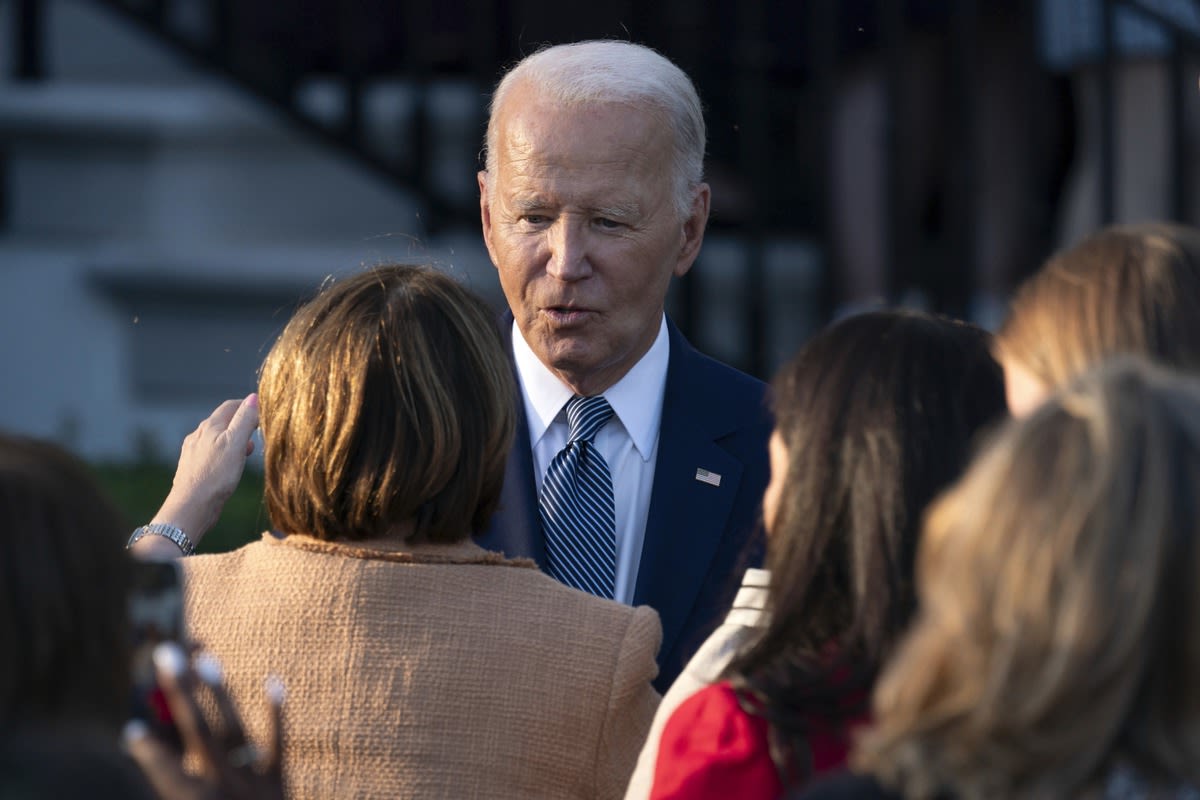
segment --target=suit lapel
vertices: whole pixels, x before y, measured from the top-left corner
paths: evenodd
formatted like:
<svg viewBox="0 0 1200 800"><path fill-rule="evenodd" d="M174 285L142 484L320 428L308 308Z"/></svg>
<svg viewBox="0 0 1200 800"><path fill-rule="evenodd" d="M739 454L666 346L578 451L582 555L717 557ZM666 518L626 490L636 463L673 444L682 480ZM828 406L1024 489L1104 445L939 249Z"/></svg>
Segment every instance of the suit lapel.
<svg viewBox="0 0 1200 800"><path fill-rule="evenodd" d="M476 539L483 548L502 552L511 558L522 557L534 559L542 569L546 568L545 548L537 502L533 461L527 417L516 368L513 362L513 374L518 383L516 391L517 422L513 445L508 458L499 507L485 533ZM512 340L511 335L513 320L511 312L506 312L501 319L502 336L507 345L509 356L512 362Z"/></svg>
<svg viewBox="0 0 1200 800"><path fill-rule="evenodd" d="M672 651L711 567L713 557L728 523L743 471L742 463L716 444L716 439L728 431L730 420L713 420L709 403L712 386L696 386L696 353L673 325L669 324L671 352L664 398L654 485L633 603L650 605L659 611L663 628L662 654ZM697 469L707 471L706 480L697 479Z"/></svg>

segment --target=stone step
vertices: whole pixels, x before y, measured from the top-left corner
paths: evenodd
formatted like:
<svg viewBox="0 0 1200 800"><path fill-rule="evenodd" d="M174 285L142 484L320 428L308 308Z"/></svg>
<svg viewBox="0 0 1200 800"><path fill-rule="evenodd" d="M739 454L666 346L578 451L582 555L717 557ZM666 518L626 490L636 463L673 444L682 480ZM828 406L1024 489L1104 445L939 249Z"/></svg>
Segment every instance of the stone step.
<svg viewBox="0 0 1200 800"><path fill-rule="evenodd" d="M216 240L310 239L375 236L385 232L422 236L421 202L368 170L302 136L273 114L218 86L152 87L82 85L57 82L34 86L10 86L0 93L0 144L7 152L9 228L18 233L177 241Z"/></svg>

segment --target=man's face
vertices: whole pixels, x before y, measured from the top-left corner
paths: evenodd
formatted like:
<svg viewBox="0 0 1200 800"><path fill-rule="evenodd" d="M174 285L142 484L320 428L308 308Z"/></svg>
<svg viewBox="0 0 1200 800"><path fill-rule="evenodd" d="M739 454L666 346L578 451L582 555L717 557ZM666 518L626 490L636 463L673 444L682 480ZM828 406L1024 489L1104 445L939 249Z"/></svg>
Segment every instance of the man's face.
<svg viewBox="0 0 1200 800"><path fill-rule="evenodd" d="M698 187L688 219L680 219L672 200L671 133L653 113L613 103L563 109L525 85L517 85L498 111L493 173L479 173L483 232L487 247L519 329L538 358L578 394L597 395L618 381L646 352L656 337L671 276L685 275L698 253L708 212L708 186Z"/></svg>

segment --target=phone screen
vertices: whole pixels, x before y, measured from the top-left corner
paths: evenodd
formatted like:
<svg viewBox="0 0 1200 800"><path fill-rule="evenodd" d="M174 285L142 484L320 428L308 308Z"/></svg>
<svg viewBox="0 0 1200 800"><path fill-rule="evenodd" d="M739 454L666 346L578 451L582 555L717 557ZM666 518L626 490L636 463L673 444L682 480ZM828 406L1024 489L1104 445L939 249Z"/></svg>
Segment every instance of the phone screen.
<svg viewBox="0 0 1200 800"><path fill-rule="evenodd" d="M145 721L153 732L169 742L178 744L178 736L163 694L157 683L152 656L155 646L166 641L182 642L184 634L183 619L183 594L178 561L145 561L133 558L133 583L129 596L129 616L132 639L132 686L131 717Z"/></svg>

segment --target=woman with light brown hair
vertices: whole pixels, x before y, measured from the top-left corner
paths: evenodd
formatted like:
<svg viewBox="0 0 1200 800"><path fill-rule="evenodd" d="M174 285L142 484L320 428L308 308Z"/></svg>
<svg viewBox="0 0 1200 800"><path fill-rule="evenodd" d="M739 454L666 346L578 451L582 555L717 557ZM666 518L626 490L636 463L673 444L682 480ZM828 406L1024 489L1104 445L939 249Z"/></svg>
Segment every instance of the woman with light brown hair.
<svg viewBox="0 0 1200 800"><path fill-rule="evenodd" d="M1111 357L1122 354L1138 355L1182 369L1200 370L1200 230L1177 224L1147 223L1107 227L1054 257L1017 289L1008 316L997 336L997 356L1004 367L1010 409L1015 416L1028 413L1054 391Z"/></svg>
<svg viewBox="0 0 1200 800"><path fill-rule="evenodd" d="M155 519L167 532L141 538L171 553L178 529L192 541L211 525L240 475L261 401L266 507L274 530L236 552L183 559L190 630L225 663L234 699L256 696L258 675L274 672L287 684L286 752L288 797L614 798L621 795L659 699L651 686L661 632L655 612L589 596L541 574L530 560L509 560L472 543L497 505L515 425L517 389L492 313L483 302L448 276L428 268L399 265L375 268L331 283L293 317L265 360L258 395L226 402L186 440L171 494ZM266 721L250 714L246 725L254 741L263 741Z"/></svg>
<svg viewBox="0 0 1200 800"><path fill-rule="evenodd" d="M1118 359L1006 429L928 515L918 561L919 613L908 636L875 688L875 723L858 742L852 762L862 775L814 788L805 798L1135 798L1200 796L1200 503L1200 383L1133 359Z"/></svg>

